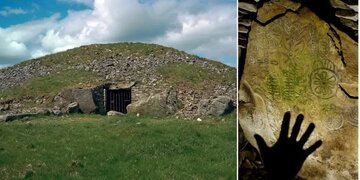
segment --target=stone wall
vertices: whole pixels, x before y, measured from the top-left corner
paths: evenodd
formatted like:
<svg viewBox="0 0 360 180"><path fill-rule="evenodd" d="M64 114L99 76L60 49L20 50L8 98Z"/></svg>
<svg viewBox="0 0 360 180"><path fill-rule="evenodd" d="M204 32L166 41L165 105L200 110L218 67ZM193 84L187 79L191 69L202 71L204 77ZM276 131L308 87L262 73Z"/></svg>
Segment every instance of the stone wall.
<svg viewBox="0 0 360 180"><path fill-rule="evenodd" d="M92 90L94 102L97 107L97 113L105 115L107 113L106 109L106 105L104 103L105 98L104 89L108 86L104 85L100 85L100 86L95 87L90 90Z"/></svg>

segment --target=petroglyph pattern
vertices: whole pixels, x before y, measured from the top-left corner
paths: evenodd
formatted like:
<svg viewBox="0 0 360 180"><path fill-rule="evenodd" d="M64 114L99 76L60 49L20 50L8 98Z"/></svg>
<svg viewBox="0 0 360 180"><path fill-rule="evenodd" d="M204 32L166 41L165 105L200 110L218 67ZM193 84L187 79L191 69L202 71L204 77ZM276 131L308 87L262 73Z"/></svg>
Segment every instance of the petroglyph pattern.
<svg viewBox="0 0 360 180"><path fill-rule="evenodd" d="M255 127L254 128L259 130L262 129L263 129L264 125L263 118L265 118L258 113L260 112L254 111L253 115L252 113L251 115L251 119L250 121L251 127Z"/></svg>
<svg viewBox="0 0 360 180"><path fill-rule="evenodd" d="M343 118L348 120L348 123L352 125L353 126L359 127L358 126L358 114L357 107L353 106L355 107L348 108L344 111L346 112L343 112Z"/></svg>
<svg viewBox="0 0 360 180"><path fill-rule="evenodd" d="M328 69L322 68L320 69L316 69L316 70L312 72L310 80L311 82L311 89L314 95L315 95L320 98L324 99L328 99L334 96L336 93L338 83L338 79L336 74L332 71Z"/></svg>
<svg viewBox="0 0 360 180"><path fill-rule="evenodd" d="M278 80L274 77L270 75L267 79L267 85L268 91L270 94L272 99L276 99L277 95L278 97L280 92L279 89Z"/></svg>
<svg viewBox="0 0 360 180"><path fill-rule="evenodd" d="M342 127L344 123L344 119L340 116L330 116L332 117L327 117L324 121L325 126L327 129L332 131L333 130L337 130L341 128L342 128Z"/></svg>

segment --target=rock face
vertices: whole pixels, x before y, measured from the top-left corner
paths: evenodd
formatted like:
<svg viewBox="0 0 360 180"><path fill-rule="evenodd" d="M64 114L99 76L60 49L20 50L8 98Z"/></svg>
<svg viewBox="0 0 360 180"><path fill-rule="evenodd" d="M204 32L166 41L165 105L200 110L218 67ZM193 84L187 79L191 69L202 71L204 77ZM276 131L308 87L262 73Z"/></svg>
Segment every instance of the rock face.
<svg viewBox="0 0 360 180"><path fill-rule="evenodd" d="M245 67L240 88L239 105L240 123L247 140L255 147L258 147L253 137L256 132L264 137L268 145L272 145L278 136L283 115L287 110L292 112L291 128L297 114L303 113L305 117L303 127L304 128L311 122L315 122L316 128L305 148L320 139L324 141L323 145L307 159L299 175L306 178L317 179L357 179L357 166L358 139L357 135L358 127L357 111L358 103L356 90L358 78L357 43L351 39L348 35L322 20L306 7L301 7L294 12L289 11L264 24L252 21L247 47ZM279 9L278 3L266 4L266 11L259 8L258 15L267 11L272 8ZM264 15L262 16L264 21L270 18Z"/></svg>
<svg viewBox="0 0 360 180"><path fill-rule="evenodd" d="M206 99L200 101L198 107L198 114L205 115L221 116L233 111L235 108L234 103L231 98L224 96L219 96L212 100Z"/></svg>
<svg viewBox="0 0 360 180"><path fill-rule="evenodd" d="M128 112L140 113L141 114L157 116L165 116L169 115L174 114L182 107L182 103L179 100L177 96L177 92L172 90L169 90L162 93L156 94L149 97L148 98L138 102L130 104L127 108Z"/></svg>
<svg viewBox="0 0 360 180"><path fill-rule="evenodd" d="M93 113L95 112L97 108L94 102L93 95L91 89L65 89L56 96L54 98L54 104L61 109L62 112L70 112L68 113L79 111L79 112L88 113Z"/></svg>
<svg viewBox="0 0 360 180"><path fill-rule="evenodd" d="M70 103L67 107L67 113L79 113L81 111L79 107L79 104L76 102L72 102L74 103Z"/></svg>
<svg viewBox="0 0 360 180"><path fill-rule="evenodd" d="M80 110L84 113L92 113L96 111L96 107L93 99L93 95L90 89L74 89L72 92L75 100L79 105Z"/></svg>

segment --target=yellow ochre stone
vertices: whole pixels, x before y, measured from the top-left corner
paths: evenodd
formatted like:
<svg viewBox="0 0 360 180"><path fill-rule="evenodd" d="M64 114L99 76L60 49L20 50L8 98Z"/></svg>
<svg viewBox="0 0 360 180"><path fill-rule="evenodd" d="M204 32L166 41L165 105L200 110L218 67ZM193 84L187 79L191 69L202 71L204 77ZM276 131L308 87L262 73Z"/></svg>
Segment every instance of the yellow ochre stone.
<svg viewBox="0 0 360 180"><path fill-rule="evenodd" d="M249 82L246 86L240 84L241 92L249 94L240 96L239 100L246 105L240 105L240 123L246 137L253 146L258 147L253 139L254 132L261 134L270 146L274 143L274 137L278 137L283 115L287 110L292 112L291 128L298 113L303 113L305 117L302 129L303 132L312 121L317 126L304 148L308 147L319 139L323 140L323 145L305 161L304 165L299 175L305 178L316 179L356 179L358 167L357 158L358 150L357 141L358 122L357 115L358 100L348 96L341 90L340 85L351 95L357 96L357 91L352 86L357 86L357 69L358 65L357 56L357 44L344 33L322 20L306 7L301 7L297 13L289 11L284 15L272 21L265 26L253 22L249 36L245 67L241 83ZM259 127L263 128L255 132ZM260 7L259 12L263 11ZM245 98L243 102L241 97Z"/></svg>

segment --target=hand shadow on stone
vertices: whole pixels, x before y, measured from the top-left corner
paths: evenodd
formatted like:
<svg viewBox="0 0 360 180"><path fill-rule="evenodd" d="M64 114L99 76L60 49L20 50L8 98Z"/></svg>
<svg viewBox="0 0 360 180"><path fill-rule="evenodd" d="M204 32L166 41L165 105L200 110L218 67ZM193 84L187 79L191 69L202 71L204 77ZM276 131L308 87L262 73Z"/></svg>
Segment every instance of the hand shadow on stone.
<svg viewBox="0 0 360 180"><path fill-rule="evenodd" d="M304 117L301 113L297 116L296 121L293 127L292 132L290 137L288 137L288 133L290 118L290 112L285 112L278 141L272 147L268 147L263 139L260 135L256 134L255 138L259 147L260 153L264 163L265 169L268 173L269 179L284 180L291 179L295 177L300 170L304 162L308 156L321 146L322 142L323 141L319 140L307 149L303 149L304 144L306 143L314 129L315 125L311 123L299 141L296 141Z"/></svg>

